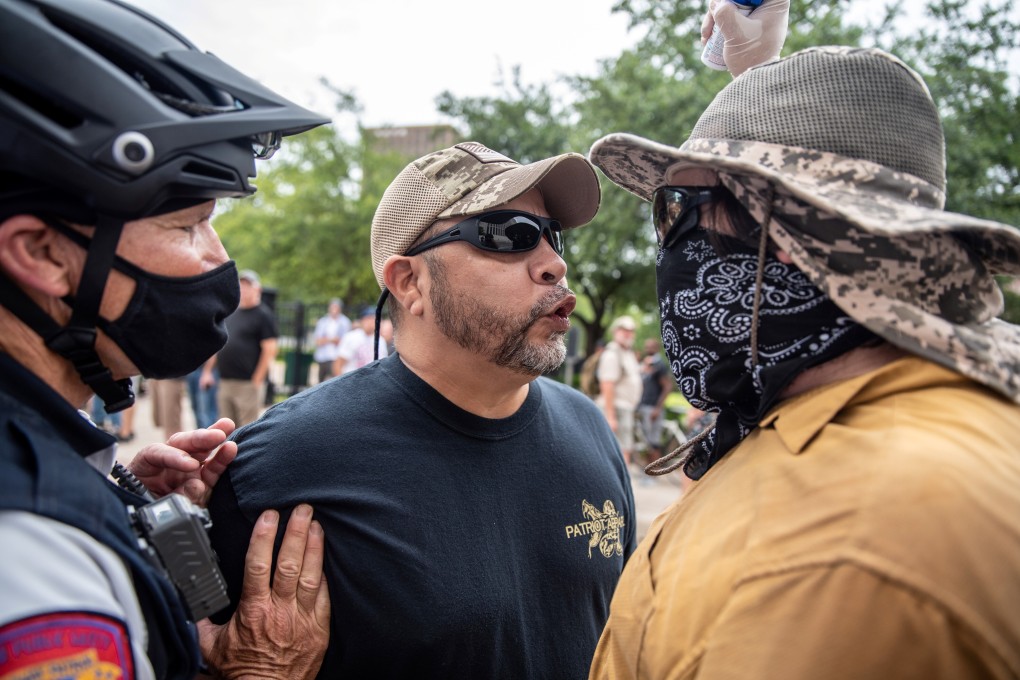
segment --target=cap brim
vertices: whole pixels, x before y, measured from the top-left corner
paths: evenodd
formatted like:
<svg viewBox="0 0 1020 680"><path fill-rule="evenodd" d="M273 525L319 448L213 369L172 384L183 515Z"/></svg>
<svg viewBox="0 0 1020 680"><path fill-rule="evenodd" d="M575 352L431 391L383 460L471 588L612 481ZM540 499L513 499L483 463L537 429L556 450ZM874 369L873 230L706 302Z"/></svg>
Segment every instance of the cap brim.
<svg viewBox="0 0 1020 680"><path fill-rule="evenodd" d="M598 210L601 196L598 178L591 164L580 154L568 153L508 170L483 183L438 215L439 219L478 214L503 205L537 187L542 193L545 204L550 216L560 221L563 227L568 229L585 225L593 219Z"/></svg>

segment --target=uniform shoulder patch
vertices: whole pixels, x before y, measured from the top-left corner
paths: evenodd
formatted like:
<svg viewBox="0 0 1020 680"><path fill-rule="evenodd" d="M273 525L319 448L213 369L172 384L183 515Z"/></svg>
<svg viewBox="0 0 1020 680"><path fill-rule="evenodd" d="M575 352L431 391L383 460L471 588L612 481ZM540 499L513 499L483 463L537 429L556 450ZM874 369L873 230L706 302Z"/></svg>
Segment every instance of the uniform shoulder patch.
<svg viewBox="0 0 1020 680"><path fill-rule="evenodd" d="M99 614L79 612L57 612L28 617L0 627L0 680L51 680L67 678L93 678L105 680L133 680L135 676L131 647L124 623L117 619Z"/></svg>

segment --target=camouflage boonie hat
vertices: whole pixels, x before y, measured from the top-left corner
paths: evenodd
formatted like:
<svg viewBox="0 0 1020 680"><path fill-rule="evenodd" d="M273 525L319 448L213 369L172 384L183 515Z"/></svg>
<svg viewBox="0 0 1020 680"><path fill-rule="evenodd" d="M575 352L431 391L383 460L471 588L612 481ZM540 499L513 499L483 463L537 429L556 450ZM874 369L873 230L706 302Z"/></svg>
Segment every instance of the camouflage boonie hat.
<svg viewBox="0 0 1020 680"><path fill-rule="evenodd" d="M596 141L589 158L616 184L648 201L660 186L670 185L678 172L691 169L711 170L760 223L770 215L769 235L807 276L852 318L892 343L960 372L1020 402L1020 328L996 319L1004 304L993 274L1020 275L1020 230L1008 225L945 211L945 143L937 109L921 77L897 58L879 49L824 47L804 50L789 57L750 69L723 89L704 112L687 141L679 149L627 134L613 134Z"/></svg>
<svg viewBox="0 0 1020 680"><path fill-rule="evenodd" d="M380 288L384 288L383 267L389 256L404 254L436 220L459 216L470 216L497 208L537 187L541 190L550 217L557 219L565 229L583 226L593 219L600 204L600 188L595 170L584 156L573 152L523 165L476 142L465 142L429 154L412 162L397 176L384 193L373 219L371 231L371 251L374 272Z"/></svg>

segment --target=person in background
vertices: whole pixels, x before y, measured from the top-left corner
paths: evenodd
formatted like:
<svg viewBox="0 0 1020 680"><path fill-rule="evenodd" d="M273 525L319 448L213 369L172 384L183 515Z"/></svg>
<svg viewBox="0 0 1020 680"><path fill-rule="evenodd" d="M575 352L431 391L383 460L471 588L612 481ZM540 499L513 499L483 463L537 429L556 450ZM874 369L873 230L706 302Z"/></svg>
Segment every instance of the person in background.
<svg viewBox="0 0 1020 680"><path fill-rule="evenodd" d="M646 463L658 459L662 454L661 444L664 415L665 400L675 387L671 372L662 359L660 341L650 337L644 342L643 353L640 364L641 368L642 392L637 411L638 423L647 447L649 459Z"/></svg>
<svg viewBox="0 0 1020 680"><path fill-rule="evenodd" d="M212 372L212 381L204 386L202 384L202 376L204 372L204 365L189 373L185 380L197 428L210 428L219 418L217 399L219 378L218 371L214 368Z"/></svg>
<svg viewBox="0 0 1020 680"><path fill-rule="evenodd" d="M92 421L96 426L105 431L115 435L121 430L122 424L122 413L118 411L112 413L108 413L105 408L102 400L94 397L89 402L89 407L88 411Z"/></svg>
<svg viewBox="0 0 1020 680"><path fill-rule="evenodd" d="M121 422L119 430L116 436L119 442L127 443L133 441L135 437L134 426L134 419L137 406L133 404L120 411L121 417ZM132 376L132 382L133 390L138 390L141 381L140 376Z"/></svg>
<svg viewBox="0 0 1020 680"><path fill-rule="evenodd" d="M395 353L394 336L394 329L392 321L387 318L383 318L380 324L379 334L386 347L386 352L384 355L380 345L380 358Z"/></svg>
<svg viewBox="0 0 1020 680"><path fill-rule="evenodd" d="M88 412L94 424L109 433L114 435L118 442L128 442L134 439L133 423L134 405L128 407L120 411L109 413L105 409L103 401L94 396L89 402Z"/></svg>
<svg viewBox="0 0 1020 680"><path fill-rule="evenodd" d="M182 402L185 389L185 379L181 378L149 380L151 391L153 423L157 428L161 428L167 438L174 434L183 430L183 409Z"/></svg>
<svg viewBox="0 0 1020 680"><path fill-rule="evenodd" d="M1020 673L1020 329L997 318L1004 305L994 275L1020 275L1020 232L1013 226L945 211L945 141L937 107L920 75L894 56L877 48L817 47L748 69L718 94L679 149L623 133L596 141L589 157L612 181L650 202L660 250L656 267L664 346L680 388L694 407L718 413L714 426L652 467L659 474L678 469L697 483L658 518L622 576L590 677L807 678L1006 678Z"/></svg>
<svg viewBox="0 0 1020 680"><path fill-rule="evenodd" d="M596 342L593 350L582 362L579 373L579 389L585 394L593 399L597 398L600 392L597 376L598 363L606 344L604 340L600 338Z"/></svg>
<svg viewBox="0 0 1020 680"><path fill-rule="evenodd" d="M238 427L256 420L262 411L269 369L277 354L279 336L275 315L261 300L262 285L259 276L252 270L246 269L239 272L240 290L240 304L237 310L226 319L227 340L220 352L205 363L200 385L204 390L215 384L214 369L219 371L220 380L217 398L219 414L234 421Z"/></svg>
<svg viewBox="0 0 1020 680"><path fill-rule="evenodd" d="M642 388L641 368L633 348L636 330L636 322L630 316L621 316L614 320L610 326L611 340L600 355L596 374L600 390L596 401L602 409L605 417L616 437L625 461L629 466L634 445L635 412L640 401Z"/></svg>
<svg viewBox="0 0 1020 680"><path fill-rule="evenodd" d="M377 341L375 331L375 309L371 307L363 307L357 321L357 325L351 330L346 333L338 350L334 365L334 375L340 375L345 374L366 366L374 360L378 351L378 358L385 358L388 354L388 347L385 338L380 336Z"/></svg>
<svg viewBox="0 0 1020 680"><path fill-rule="evenodd" d="M321 671L324 678L390 678L581 679L586 675L617 578L635 542L636 525L630 479L611 432L593 402L570 387L541 376L563 363L575 296L567 286L562 232L586 224L596 213L600 195L596 173L580 154L567 154L522 165L476 142L466 142L428 154L409 164L388 187L372 220L372 265L394 326L397 353L290 397L235 436L241 453L210 499L213 544L224 559L224 574L235 593L243 571L239 541L263 505L312 500L329 538L326 567L334 600L331 644Z"/></svg>
<svg viewBox="0 0 1020 680"><path fill-rule="evenodd" d="M350 319L343 313L343 302L338 297L329 301L327 314L317 321L313 336L316 347L312 359L317 363L319 372L319 382L324 381L335 375L333 368L341 340L350 329L352 325Z"/></svg>
<svg viewBox="0 0 1020 680"><path fill-rule="evenodd" d="M329 599L322 577L323 536L307 505L289 523L274 571L272 553L280 518L274 510L261 515L241 550L248 574L237 615L222 626L195 620L188 602L156 559L138 516L152 498L116 486L108 475L135 476L150 495L182 494L157 508L162 523L170 506L193 518L237 450L226 440L234 423L172 435L165 444L145 446L126 467L116 467L116 437L94 426L80 411L94 395L111 414L133 405L132 376L171 378L187 374L220 348L225 338L223 320L238 304L237 274L210 222L216 199L251 195L256 158L267 156L283 137L327 122L230 68L151 16L124 3L101 0L1 0L0 5L0 369L0 542L8 549L0 564L0 678L76 677L192 680L203 663L216 677L314 678L328 634ZM213 578L207 559L189 563L195 578Z"/></svg>

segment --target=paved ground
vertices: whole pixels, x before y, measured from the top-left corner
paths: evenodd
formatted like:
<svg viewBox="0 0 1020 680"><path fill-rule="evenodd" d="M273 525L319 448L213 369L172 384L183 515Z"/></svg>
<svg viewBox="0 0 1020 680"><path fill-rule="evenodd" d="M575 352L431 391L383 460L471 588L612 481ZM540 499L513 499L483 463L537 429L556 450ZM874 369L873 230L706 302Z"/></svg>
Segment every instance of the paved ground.
<svg viewBox="0 0 1020 680"><path fill-rule="evenodd" d="M679 472L662 477L649 477L632 466L632 486L635 499L639 540L643 537L652 520L665 508L680 496ZM144 394L137 398L134 415L134 425L135 437L133 441L120 444L118 451L118 457L122 462L126 462L145 445L158 441L164 441L166 437L161 430L153 425L151 406L151 395ZM183 406L183 424L186 429L194 428L194 418L186 395Z"/></svg>

